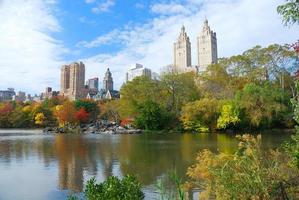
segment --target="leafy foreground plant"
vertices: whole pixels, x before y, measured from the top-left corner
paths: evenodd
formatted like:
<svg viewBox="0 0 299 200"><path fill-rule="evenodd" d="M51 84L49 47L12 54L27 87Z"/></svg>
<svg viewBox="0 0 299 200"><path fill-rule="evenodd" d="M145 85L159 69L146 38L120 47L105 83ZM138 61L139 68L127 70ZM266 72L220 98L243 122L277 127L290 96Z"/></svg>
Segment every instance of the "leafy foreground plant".
<svg viewBox="0 0 299 200"><path fill-rule="evenodd" d="M237 136L240 141L238 149L236 153L232 155L221 153L217 154L213 153L209 150L204 150L200 152L197 158L197 163L188 169L187 175L191 178L191 181L185 184L190 187L188 188L194 187L202 189L199 199L270 199L299 199L299 173L298 168L293 167L288 164L291 159L290 155L277 151L271 151L265 155L261 149L261 136L256 137L249 135L244 135L242 136Z"/></svg>
<svg viewBox="0 0 299 200"><path fill-rule="evenodd" d="M87 183L84 193L85 199L90 200L141 200L144 198L144 194L141 190L141 186L140 184L135 177L130 175L127 175L121 179L118 178L114 176L110 176L107 180L101 183L97 184L95 178L90 179ZM79 198L75 196L71 196L67 199L70 200L78 200Z"/></svg>

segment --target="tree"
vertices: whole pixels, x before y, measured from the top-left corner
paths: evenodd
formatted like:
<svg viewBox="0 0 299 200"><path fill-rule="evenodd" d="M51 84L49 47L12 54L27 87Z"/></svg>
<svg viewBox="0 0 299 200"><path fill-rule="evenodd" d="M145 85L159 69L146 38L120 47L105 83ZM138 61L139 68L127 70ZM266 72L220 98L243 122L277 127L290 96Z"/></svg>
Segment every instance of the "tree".
<svg viewBox="0 0 299 200"><path fill-rule="evenodd" d="M55 107L54 114L56 117L60 127L64 127L67 123L71 123L69 124L75 123L75 115L76 111L75 107L73 103L69 101L66 101L62 104L64 105L58 105Z"/></svg>
<svg viewBox="0 0 299 200"><path fill-rule="evenodd" d="M222 106L221 113L218 119L217 120L217 128L220 129L225 129L229 127L235 126L236 124L240 122L239 115L239 113L236 108L232 103L227 103Z"/></svg>
<svg viewBox="0 0 299 200"><path fill-rule="evenodd" d="M206 132L212 130L216 128L217 120L219 113L219 108L221 104L217 99L205 98L203 98L203 99L188 103L182 107L182 113L180 119L182 121L184 129L187 130L191 131Z"/></svg>
<svg viewBox="0 0 299 200"><path fill-rule="evenodd" d="M14 106L13 104L9 102L6 102L0 105L0 127L3 128L8 128L12 127L11 118L11 116L14 110Z"/></svg>
<svg viewBox="0 0 299 200"><path fill-rule="evenodd" d="M151 100L147 100L147 101L143 103L138 106L138 110L139 114L136 116L135 121L135 125L139 128L149 130L157 130L163 128L167 123L167 116L165 111L161 108L159 104Z"/></svg>
<svg viewBox="0 0 299 200"><path fill-rule="evenodd" d="M121 110L120 107L120 100L111 100L113 101L108 101L100 102L99 105L101 111L100 116L100 117L105 119L108 120L115 122L120 122L120 117L119 110Z"/></svg>
<svg viewBox="0 0 299 200"><path fill-rule="evenodd" d="M291 25L295 23L298 23L299 25L299 1L297 0L285 0L288 2L284 4L277 7L277 11L281 16L282 14L284 24L287 25Z"/></svg>
<svg viewBox="0 0 299 200"><path fill-rule="evenodd" d="M35 117L35 124L39 125L43 125L46 119L45 115L42 113L37 113Z"/></svg>
<svg viewBox="0 0 299 200"><path fill-rule="evenodd" d="M76 121L77 121L82 124L82 123L86 123L87 122L89 118L89 114L87 113L83 107L82 107L75 113L75 117Z"/></svg>
<svg viewBox="0 0 299 200"><path fill-rule="evenodd" d="M166 102L167 95L166 97L166 92L162 87L160 81L156 80L152 80L151 78L144 76L140 76L142 77L137 77L131 81L128 82L121 87L120 92L121 97L119 103L119 110L118 110L121 117L121 118L134 117L138 113L137 111L139 104L142 104L147 101L150 100L157 102L163 107L166 107Z"/></svg>
<svg viewBox="0 0 299 200"><path fill-rule="evenodd" d="M84 99L82 100L76 100L74 103L77 110L81 109L79 108L84 108L85 111L89 113L90 117L92 120L96 120L97 117L99 113L99 108L97 104L98 103L92 100Z"/></svg>
<svg viewBox="0 0 299 200"><path fill-rule="evenodd" d="M249 123L250 126L257 128L263 125L270 127L273 120L278 114L286 109L285 105L282 103L282 99L281 90L275 88L269 83L262 85L257 85L252 83L246 85L242 91L240 91L236 94L235 101L237 105L242 113L242 118Z"/></svg>
<svg viewBox="0 0 299 200"><path fill-rule="evenodd" d="M181 110L183 104L184 104L188 102L197 100L199 97L199 91L195 84L196 76L193 72L179 74L179 73L168 70L163 73L161 79L161 85L165 93L164 93L160 95L165 95L166 99L165 106L166 104L167 109L178 115Z"/></svg>

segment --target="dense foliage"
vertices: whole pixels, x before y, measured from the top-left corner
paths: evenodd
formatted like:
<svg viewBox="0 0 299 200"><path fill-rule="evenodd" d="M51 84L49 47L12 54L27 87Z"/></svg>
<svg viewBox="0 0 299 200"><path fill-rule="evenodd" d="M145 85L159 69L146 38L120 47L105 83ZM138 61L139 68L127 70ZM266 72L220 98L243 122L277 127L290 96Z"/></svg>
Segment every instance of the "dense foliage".
<svg viewBox="0 0 299 200"><path fill-rule="evenodd" d="M73 102L70 101L61 97L54 97L54 98L46 100L42 102L29 102L25 103L12 101L13 102L0 102L0 128L30 128L39 127L54 126L58 126L62 127L68 124L77 125L83 124L96 119L99 113L99 107L97 103L93 101L87 100L80 100Z"/></svg>
<svg viewBox="0 0 299 200"><path fill-rule="evenodd" d="M212 198L224 200L229 199L297 199L299 196L298 192L299 186L298 168L289 167L288 162L291 156L277 150L265 153L262 149L261 140L261 136L255 137L248 135L238 136L240 141L238 151L233 154L221 153L217 154L213 153L209 150L204 150L199 153L196 160L196 164L189 168L187 174L190 178L190 182L187 183L187 187L197 187L201 188L200 199L208 199Z"/></svg>
<svg viewBox="0 0 299 200"><path fill-rule="evenodd" d="M218 63L208 66L204 72L197 73L191 72L179 74L168 68L163 71L159 80L143 76L137 78L124 84L120 90L121 98L118 100L97 102L88 100L77 100L72 102L60 97L46 100L40 103L34 102L29 103L11 102L0 102L0 127L40 127L57 125L61 126L82 124L95 121L99 118L117 122L127 121L139 128L153 130L171 128L183 129L187 131L206 132L215 130L236 129L289 128L293 128L295 122L292 117L292 105L288 99L296 97L295 73L298 68L299 62L298 55L291 46L274 44L264 48L257 46L244 52L243 54L220 59Z"/></svg>
<svg viewBox="0 0 299 200"><path fill-rule="evenodd" d="M109 200L107 199L116 200L141 200L144 198L144 194L141 190L141 186L140 184L134 176L127 175L121 179L117 178L118 177L112 176L108 177L108 179L101 183L97 184L94 178L90 179L87 183L86 187L84 191L84 195L87 200ZM78 199L77 197L73 196L68 199L70 200L74 200Z"/></svg>
<svg viewBox="0 0 299 200"><path fill-rule="evenodd" d="M286 25L291 24L298 23L299 21L299 1L297 0L287 0L285 4L278 6L277 10L279 14L283 16L283 21Z"/></svg>
<svg viewBox="0 0 299 200"><path fill-rule="evenodd" d="M275 44L264 48L257 46L244 52L240 55L220 59L218 64L209 65L206 71L196 74L191 72L182 74L175 73L167 68L162 74L159 80L153 80L147 77L139 77L123 85L121 89L121 99L117 101L113 102L114 114L117 113L121 119L145 119L144 113L153 109L153 103L160 110L161 114L154 114L147 118L140 127L146 127L152 129L163 128L158 126L152 126L152 124L163 122L163 113L166 112L171 118L173 127L182 127L188 131L197 131L201 132L214 130L233 129L287 128L292 128L294 124L291 113L292 109L289 99L295 96L294 74L299 63L299 59L293 48L287 45L279 45ZM150 106L147 110L146 106ZM152 102L151 104L145 102Z"/></svg>

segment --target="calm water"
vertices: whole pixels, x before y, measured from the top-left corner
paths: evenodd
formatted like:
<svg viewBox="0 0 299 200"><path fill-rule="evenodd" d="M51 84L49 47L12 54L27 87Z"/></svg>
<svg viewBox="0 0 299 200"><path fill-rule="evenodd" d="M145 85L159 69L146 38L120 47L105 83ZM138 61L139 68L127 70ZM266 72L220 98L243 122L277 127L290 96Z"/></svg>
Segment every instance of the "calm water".
<svg viewBox="0 0 299 200"><path fill-rule="evenodd" d="M184 176L188 167L193 164L197 152L202 149L207 148L214 151L233 152L236 148L237 142L234 137L226 134L158 134L126 135L43 135L41 131L31 130L0 130L0 200L41 200L66 199L70 192L81 192L87 180L94 176L101 182L111 175L121 176L125 174L133 174L137 176L142 185L147 199L152 199L156 197L156 192L155 185L158 179L162 178L167 176L169 170L176 169L177 173L182 177ZM273 133L263 135L263 145L266 149L279 146L284 140L288 139L290 135L285 133Z"/></svg>

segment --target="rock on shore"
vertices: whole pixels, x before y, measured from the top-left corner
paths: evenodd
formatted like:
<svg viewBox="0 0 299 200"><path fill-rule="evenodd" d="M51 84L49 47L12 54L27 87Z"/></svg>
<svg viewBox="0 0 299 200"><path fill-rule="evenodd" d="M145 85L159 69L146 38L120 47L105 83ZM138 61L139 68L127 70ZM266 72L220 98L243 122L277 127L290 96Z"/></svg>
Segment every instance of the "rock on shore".
<svg viewBox="0 0 299 200"><path fill-rule="evenodd" d="M83 133L102 134L139 134L143 131L139 129L135 129L131 127L123 127L118 124L114 122L110 122L105 120L100 120L83 126L78 127L80 126L75 127L75 126L68 125L62 128L58 127L47 127L42 131L45 133L68 133L72 132Z"/></svg>

